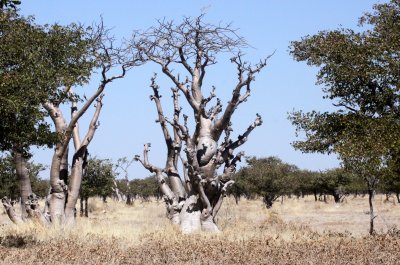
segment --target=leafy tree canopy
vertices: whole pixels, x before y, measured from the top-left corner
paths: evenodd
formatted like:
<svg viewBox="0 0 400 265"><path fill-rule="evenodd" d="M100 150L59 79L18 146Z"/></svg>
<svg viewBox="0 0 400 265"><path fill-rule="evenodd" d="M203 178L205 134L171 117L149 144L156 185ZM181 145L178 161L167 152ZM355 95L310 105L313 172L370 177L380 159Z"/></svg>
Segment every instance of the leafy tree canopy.
<svg viewBox="0 0 400 265"><path fill-rule="evenodd" d="M113 192L114 183L114 179L113 164L108 160L93 158L89 158L86 166L82 182L81 190L80 192L82 197L87 198L91 196L100 196L105 197L110 196Z"/></svg>
<svg viewBox="0 0 400 265"><path fill-rule="evenodd" d="M365 26L365 30L358 32L348 29L341 29L330 31L322 31L315 35L305 37L298 41L292 42L290 49L294 58L299 61L305 61L308 65L320 67L317 77L317 84L322 85L327 98L331 100L338 110L332 113L315 111L307 113L298 111L291 114L290 119L295 126L297 133L305 133L305 139L294 143L294 147L305 152L338 153L346 166L360 173L378 174L399 151L400 143L400 90L400 45L400 0L393 0L388 3L374 5L374 11L363 15L359 21L360 28Z"/></svg>
<svg viewBox="0 0 400 265"><path fill-rule="evenodd" d="M62 102L70 98L64 92L64 87L69 87L86 82L95 63L91 55L92 40L90 34L90 29L74 24L62 26L56 24L43 26L35 24L33 17L22 17L14 11L8 9L0 12L0 114L1 118L0 123L0 150L10 150L17 147L27 151L30 145L50 145L56 140L55 135L51 133L49 124L44 120L46 113L41 107L41 103L48 101Z"/></svg>

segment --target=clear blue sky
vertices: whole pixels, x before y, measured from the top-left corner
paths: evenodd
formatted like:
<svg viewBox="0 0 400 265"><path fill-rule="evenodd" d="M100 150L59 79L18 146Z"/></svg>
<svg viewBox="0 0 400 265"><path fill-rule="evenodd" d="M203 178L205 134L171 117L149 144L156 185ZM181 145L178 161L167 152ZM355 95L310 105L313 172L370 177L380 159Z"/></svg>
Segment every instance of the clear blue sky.
<svg viewBox="0 0 400 265"><path fill-rule="evenodd" d="M295 62L288 53L289 41L298 40L303 36L316 33L320 30L331 30L339 27L356 28L358 18L366 11L370 11L374 3L387 1L357 0L337 0L333 1L311 0L274 0L240 1L227 0L211 1L185 1L181 0L165 1L134 1L74 0L66 1L24 0L21 6L21 13L25 15L34 15L38 24L53 23L67 24L77 22L89 25L103 17L105 25L110 28L117 38L129 38L133 30L146 29L155 24L156 19L165 18L179 22L183 16L197 16L203 11L207 11L206 20L211 23L231 22L241 36L244 36L253 48L245 50L247 60L254 62L275 52L274 56L269 60L267 68L257 77L252 89L252 94L248 101L239 107L233 120L234 133L241 133L255 119L255 113L260 113L265 123L256 129L242 149L249 155L263 157L272 155L280 157L283 161L295 164L303 169L322 170L338 166L339 162L334 155L303 154L293 149L290 144L296 139L294 128L287 119L288 112L295 110L332 110L331 102L322 99L321 88L315 85L316 68L311 68L302 63ZM101 124L89 149L90 153L101 158L110 158L114 160L124 156L131 158L135 154L141 154L143 143L151 142L153 147L150 156L152 163L164 166L166 150L158 123L154 123L156 116L155 108L149 97L151 91L149 87L151 75L155 72L160 72L156 65L149 64L143 67L131 70L124 80L118 80L107 88L104 105L100 119ZM236 77L234 66L227 61L221 60L219 65L209 69L207 86L216 85L218 95L222 95L222 102L226 103L233 87ZM171 108L169 89L172 85L165 79L160 78L160 90L163 95L164 108ZM52 150L35 151L34 161L49 164L51 160ZM130 169L130 178L142 178L150 174L138 164L133 164ZM85 131L88 123L80 123L82 135ZM81 90L94 88L97 84L93 79L93 84ZM191 114L189 109L186 114Z"/></svg>

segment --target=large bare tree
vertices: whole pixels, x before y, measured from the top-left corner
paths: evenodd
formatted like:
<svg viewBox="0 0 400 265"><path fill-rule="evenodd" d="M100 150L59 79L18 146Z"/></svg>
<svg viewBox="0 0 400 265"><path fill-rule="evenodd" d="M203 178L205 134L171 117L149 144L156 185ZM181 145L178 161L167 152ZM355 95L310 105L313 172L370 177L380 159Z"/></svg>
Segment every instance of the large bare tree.
<svg viewBox="0 0 400 265"><path fill-rule="evenodd" d="M173 84L172 95L174 111L172 119L168 119L164 114L161 102L161 97L155 75L151 81L151 87L153 91L151 98L154 102L158 113L158 121L163 133L168 152L165 167L158 167L150 163L148 156L150 145L145 143L143 157L135 156L136 160L140 161L145 168L156 175L158 181L166 203L168 218L175 224L179 224L184 233L189 233L196 230L218 231L216 224L216 216L222 204L227 188L233 184L232 176L236 169L236 165L243 155L243 151L235 154L235 150L246 142L253 129L262 124L261 116L257 114L255 119L243 134L239 135L236 140L231 140L231 119L237 107L250 96L251 85L256 76L266 65L267 58L254 65L243 60L241 49L248 46L245 40L236 34L236 30L229 25L213 25L204 22L204 14L194 18L184 18L182 23L176 24L171 21L158 21L158 25L141 34L139 38L133 38L131 44L133 49L141 54L143 59L154 62L160 66L163 74L169 78ZM205 96L203 85L208 67L217 63L217 55L223 53L230 53L234 56L230 61L237 67L237 82L233 88L232 95L225 108L215 93L215 86L211 90L209 95ZM181 93L191 109L194 127L191 132L189 118L186 114L181 115L182 110L179 99ZM178 169L178 163L181 159L184 166L182 179ZM222 174L217 174L218 169L223 166ZM173 70L183 70L184 79L180 73Z"/></svg>

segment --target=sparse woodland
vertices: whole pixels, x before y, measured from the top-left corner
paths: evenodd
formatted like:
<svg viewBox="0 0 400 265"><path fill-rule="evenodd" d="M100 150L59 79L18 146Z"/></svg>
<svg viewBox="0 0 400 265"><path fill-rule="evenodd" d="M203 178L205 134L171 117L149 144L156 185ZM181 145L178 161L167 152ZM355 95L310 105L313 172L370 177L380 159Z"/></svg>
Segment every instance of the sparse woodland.
<svg viewBox="0 0 400 265"><path fill-rule="evenodd" d="M257 105L244 131L236 131L233 122L237 109L250 102L252 91L263 88L257 83L273 53L254 62L246 61L246 49L253 48L230 23L208 24L206 14L174 20L162 19L146 30L134 30L130 38L117 40L102 21L89 27L79 24L59 25L39 25L33 17L19 15L20 0L0 0L0 195L3 208L0 212L0 264L331 264L397 264L400 256L400 232L398 221L400 217L400 74L400 0L392 0L374 5L372 11L359 17L359 31L344 28L308 35L289 43L289 54L296 60L318 68L316 80L335 109L329 112L293 110L288 117L298 138L292 147L305 153L337 154L341 162L341 167L322 171L304 170L275 156L255 157L244 152L254 130L264 124ZM105 93L122 93L106 89L143 65L154 67L147 86L139 89L148 90L156 121L165 144L165 159L161 165L153 163L151 139L138 144L133 136L128 143L134 147L131 158L101 159L88 152L99 126ZM234 81L233 87L220 88L213 85L214 66L225 61L236 73L222 76ZM37 147L55 150L47 165L37 164L32 150ZM128 169L139 165L148 171L148 175L133 179ZM223 90L229 90L227 98L217 96ZM44 178L41 172L47 169L50 175ZM85 125L82 116L90 116Z"/></svg>

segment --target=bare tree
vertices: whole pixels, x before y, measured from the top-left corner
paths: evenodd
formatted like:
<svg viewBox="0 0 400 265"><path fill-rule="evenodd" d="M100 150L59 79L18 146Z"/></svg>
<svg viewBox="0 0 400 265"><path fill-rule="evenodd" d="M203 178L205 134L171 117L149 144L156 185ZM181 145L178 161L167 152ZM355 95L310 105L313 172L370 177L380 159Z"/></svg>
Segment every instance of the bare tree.
<svg viewBox="0 0 400 265"><path fill-rule="evenodd" d="M123 157L118 159L116 165L115 163L115 167L114 171L116 172L119 171L119 170L123 172L124 176L124 179L126 187L126 204L128 205L132 205L133 203L132 193L131 190L129 178L128 169L132 164L134 160L129 160L125 157ZM117 197L119 193L119 197L120 196L118 188L115 181L115 190L117 194Z"/></svg>
<svg viewBox="0 0 400 265"><path fill-rule="evenodd" d="M158 114L158 121L163 133L168 152L165 167L159 167L152 165L149 161L148 155L150 144L145 144L143 157L135 156L136 160L140 161L151 173L155 173L166 203L167 215L172 222L179 225L185 234L200 229L211 231L218 231L216 224L216 216L222 204L227 188L233 184L232 176L236 169L236 163L243 157L243 152L234 154L235 150L246 142L253 129L262 124L261 116L257 114L253 123L235 140L231 140L231 119L237 107L250 96L251 84L256 76L266 65L266 59L254 65L242 60L241 48L247 47L245 40L236 34L236 30L229 25L215 25L203 23L204 14L194 18L184 18L182 23L177 25L170 21L158 21L158 26L149 29L131 42L132 49L140 53L143 59L154 62L160 66L163 74L171 80L174 86L172 93L174 112L172 120L165 117L161 102L161 97L156 80L156 74L151 81L151 87L153 91L151 98L155 103ZM230 60L237 67L237 82L227 106L224 109L220 99L216 98L214 86L209 96L204 96L203 82L205 78L208 67L217 63L217 54L230 52L235 56ZM192 110L195 127L191 133L188 122L189 117L183 114L181 119L181 107L178 100L181 93ZM182 179L178 170L178 160L182 160L184 166ZM182 70L187 74L186 78L182 79L179 73L174 73L173 68ZM223 165L223 173L218 175L216 170ZM185 159L180 155L184 151ZM223 133L225 137L219 142Z"/></svg>

